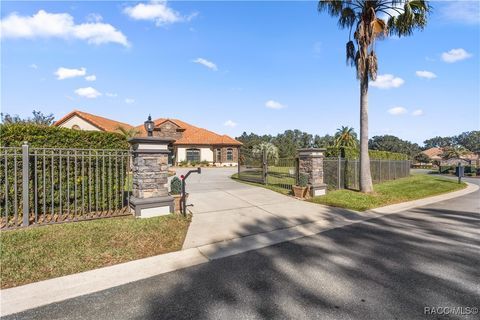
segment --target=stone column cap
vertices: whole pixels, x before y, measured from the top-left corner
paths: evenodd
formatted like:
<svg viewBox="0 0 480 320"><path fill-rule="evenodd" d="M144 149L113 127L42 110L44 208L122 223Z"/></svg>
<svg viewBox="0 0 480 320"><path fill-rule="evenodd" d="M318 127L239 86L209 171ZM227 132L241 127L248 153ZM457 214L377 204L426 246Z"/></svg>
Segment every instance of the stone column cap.
<svg viewBox="0 0 480 320"><path fill-rule="evenodd" d="M326 150L326 148L302 148L297 150L299 155L305 156L309 155L314 156L323 156L323 155Z"/></svg>
<svg viewBox="0 0 480 320"><path fill-rule="evenodd" d="M138 143L147 144L167 144L176 141L175 139L169 138L154 137L150 137L146 136L148 137L136 137L128 139L128 142L132 144Z"/></svg>

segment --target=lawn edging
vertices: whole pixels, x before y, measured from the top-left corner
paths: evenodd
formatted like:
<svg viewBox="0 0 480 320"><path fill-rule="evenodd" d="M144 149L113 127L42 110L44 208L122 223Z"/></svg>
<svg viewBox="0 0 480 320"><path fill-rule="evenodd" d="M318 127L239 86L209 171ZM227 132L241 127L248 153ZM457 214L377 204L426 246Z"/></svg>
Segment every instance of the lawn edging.
<svg viewBox="0 0 480 320"><path fill-rule="evenodd" d="M480 188L478 185L467 182L466 181L467 187L463 189L429 197L410 201L394 204L372 209L366 211L383 214L397 213L403 211L414 208L430 204L447 200L465 195L476 191Z"/></svg>

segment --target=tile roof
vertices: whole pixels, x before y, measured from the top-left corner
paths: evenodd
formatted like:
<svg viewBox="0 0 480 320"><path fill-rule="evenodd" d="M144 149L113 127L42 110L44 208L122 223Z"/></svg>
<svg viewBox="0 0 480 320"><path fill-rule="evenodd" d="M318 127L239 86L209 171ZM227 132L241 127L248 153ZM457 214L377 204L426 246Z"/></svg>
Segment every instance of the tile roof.
<svg viewBox="0 0 480 320"><path fill-rule="evenodd" d="M443 152L442 148L436 147L435 147L422 151L422 152L430 158L436 160L436 159L440 159Z"/></svg>
<svg viewBox="0 0 480 320"><path fill-rule="evenodd" d="M422 151L426 155L433 160L438 160L442 159L443 148L435 147ZM462 159L472 160L476 160L480 159L479 155L471 152L459 157Z"/></svg>
<svg viewBox="0 0 480 320"><path fill-rule="evenodd" d="M74 110L63 117L54 123L54 126L58 126L60 125L75 115L90 123L96 127L104 131L115 132L117 131L119 127L123 127L127 129L134 128L131 125L92 114L76 110Z"/></svg>
<svg viewBox="0 0 480 320"><path fill-rule="evenodd" d="M174 142L175 145L226 145L239 146L243 144L227 135L221 135L205 129L197 127L177 119L163 118L158 119L154 120L155 126L158 126L166 121L170 121L182 129L183 128L182 137ZM63 117L54 123L54 126L59 126L75 115L90 123L103 131L116 132L119 126L128 129L134 128L138 130L140 136L145 136L146 132L143 124L139 125L135 127L131 125L88 113L77 110L74 110Z"/></svg>
<svg viewBox="0 0 480 320"><path fill-rule="evenodd" d="M243 144L227 135L220 135L206 129L197 127L177 119L165 118L154 119L155 126L159 126L166 121L170 121L175 124L180 128L184 130L182 134L182 137L174 142L174 145L234 145L239 146ZM140 132L140 136L146 135L146 133L143 124L136 127L136 129Z"/></svg>

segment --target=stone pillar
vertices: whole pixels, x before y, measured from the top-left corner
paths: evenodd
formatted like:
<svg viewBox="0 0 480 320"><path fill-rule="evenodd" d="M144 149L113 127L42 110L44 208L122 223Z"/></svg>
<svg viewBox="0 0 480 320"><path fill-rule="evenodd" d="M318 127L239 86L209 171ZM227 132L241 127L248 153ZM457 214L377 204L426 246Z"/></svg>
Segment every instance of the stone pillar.
<svg viewBox="0 0 480 320"><path fill-rule="evenodd" d="M324 157L324 153L326 149L320 148L309 148L305 149L298 149L299 169L299 174L305 174L308 178L308 182L310 186L310 196L317 196L326 194L327 186L324 182L323 170L324 168L323 163Z"/></svg>
<svg viewBox="0 0 480 320"><path fill-rule="evenodd" d="M168 192L168 157L170 152L167 146L174 140L155 137L142 137L140 138L134 138L129 140L132 146L133 158L133 190L130 199L130 205L136 217L144 218L165 215L173 213L173 199Z"/></svg>

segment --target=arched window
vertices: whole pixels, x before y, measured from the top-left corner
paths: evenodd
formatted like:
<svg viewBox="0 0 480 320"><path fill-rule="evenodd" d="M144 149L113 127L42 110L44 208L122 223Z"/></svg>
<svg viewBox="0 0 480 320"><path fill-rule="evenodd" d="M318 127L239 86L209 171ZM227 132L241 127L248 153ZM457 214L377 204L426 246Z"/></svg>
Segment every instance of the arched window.
<svg viewBox="0 0 480 320"><path fill-rule="evenodd" d="M76 130L81 130L80 126L76 125L74 125L70 128Z"/></svg>
<svg viewBox="0 0 480 320"><path fill-rule="evenodd" d="M186 160L189 162L195 162L193 161L199 162L200 160L200 151L201 150L192 148L186 150Z"/></svg>
<svg viewBox="0 0 480 320"><path fill-rule="evenodd" d="M227 148L226 156L226 160L229 161L233 161L233 148Z"/></svg>

